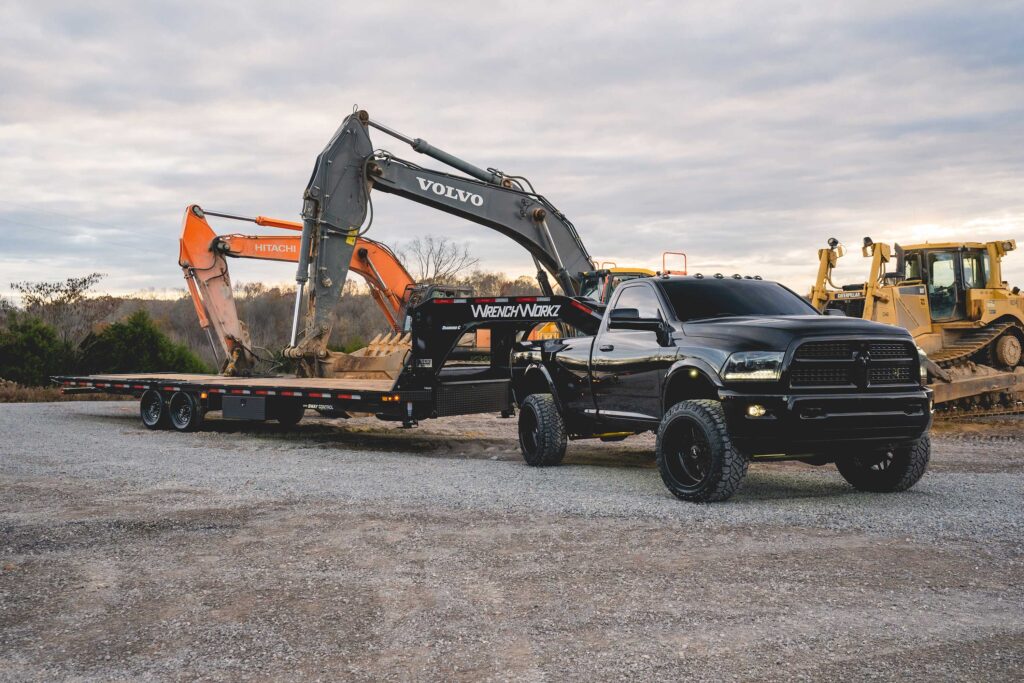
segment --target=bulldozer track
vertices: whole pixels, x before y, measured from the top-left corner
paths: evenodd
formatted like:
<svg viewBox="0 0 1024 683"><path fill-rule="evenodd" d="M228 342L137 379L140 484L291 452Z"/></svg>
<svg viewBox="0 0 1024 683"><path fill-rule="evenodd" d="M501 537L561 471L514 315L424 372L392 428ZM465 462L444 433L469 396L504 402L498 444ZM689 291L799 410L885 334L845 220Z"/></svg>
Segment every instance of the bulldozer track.
<svg viewBox="0 0 1024 683"><path fill-rule="evenodd" d="M928 357L942 368L951 367L959 361L968 359L991 344L1010 328L1017 325L1013 322L1005 322L978 329L963 336L953 345L933 354Z"/></svg>
<svg viewBox="0 0 1024 683"><path fill-rule="evenodd" d="M1012 406L970 409L936 409L934 415L934 419L939 420L955 420L982 417L1024 414L1024 403Z"/></svg>

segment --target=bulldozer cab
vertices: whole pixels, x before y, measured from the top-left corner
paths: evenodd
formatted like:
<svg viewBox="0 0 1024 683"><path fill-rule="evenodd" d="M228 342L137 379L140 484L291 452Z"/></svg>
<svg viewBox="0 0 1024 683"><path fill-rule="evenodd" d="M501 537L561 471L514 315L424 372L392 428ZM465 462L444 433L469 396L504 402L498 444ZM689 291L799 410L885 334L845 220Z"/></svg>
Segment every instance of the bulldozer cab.
<svg viewBox="0 0 1024 683"><path fill-rule="evenodd" d="M931 249L907 249L903 255L902 275L904 283L919 282L926 286L931 321L942 322L962 320L967 317L967 302L969 290L987 288L991 272L990 258L987 250L981 248L963 247L944 247Z"/></svg>

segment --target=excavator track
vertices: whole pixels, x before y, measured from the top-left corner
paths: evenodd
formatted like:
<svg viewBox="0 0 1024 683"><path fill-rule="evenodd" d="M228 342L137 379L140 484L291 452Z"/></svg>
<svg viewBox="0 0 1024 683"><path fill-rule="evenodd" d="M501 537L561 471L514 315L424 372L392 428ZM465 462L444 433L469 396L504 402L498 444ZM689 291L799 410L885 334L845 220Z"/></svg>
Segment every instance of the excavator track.
<svg viewBox="0 0 1024 683"><path fill-rule="evenodd" d="M953 345L929 355L929 358L941 367L950 367L960 361L968 359L991 344L1007 330L1016 325L1012 322L1005 322L978 329L963 336Z"/></svg>

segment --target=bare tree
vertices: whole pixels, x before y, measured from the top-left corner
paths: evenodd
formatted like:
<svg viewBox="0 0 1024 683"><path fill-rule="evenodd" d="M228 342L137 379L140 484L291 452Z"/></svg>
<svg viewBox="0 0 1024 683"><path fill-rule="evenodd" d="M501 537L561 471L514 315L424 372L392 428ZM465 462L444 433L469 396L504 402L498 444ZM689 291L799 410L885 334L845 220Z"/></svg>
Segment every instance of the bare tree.
<svg viewBox="0 0 1024 683"><path fill-rule="evenodd" d="M460 245L445 237L429 235L422 238L418 237L397 248L395 252L417 282L445 283L456 280L460 274L474 267L480 261L470 255L468 247Z"/></svg>
<svg viewBox="0 0 1024 683"><path fill-rule="evenodd" d="M26 312L39 318L56 329L65 342L78 343L91 331L91 327L104 319L117 308L119 301L109 296L89 297L90 292L105 276L99 272L84 276L55 282L31 282L27 281L11 283L11 288L20 293L22 298L22 306Z"/></svg>

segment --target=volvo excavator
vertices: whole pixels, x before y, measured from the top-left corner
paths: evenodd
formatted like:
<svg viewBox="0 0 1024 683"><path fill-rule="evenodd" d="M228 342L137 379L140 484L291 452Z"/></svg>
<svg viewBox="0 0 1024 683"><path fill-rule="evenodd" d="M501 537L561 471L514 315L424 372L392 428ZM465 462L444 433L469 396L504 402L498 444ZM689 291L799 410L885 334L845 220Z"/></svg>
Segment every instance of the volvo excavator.
<svg viewBox="0 0 1024 683"><path fill-rule="evenodd" d="M391 260L402 268L385 246L364 237L373 221L373 191L393 194L498 231L524 247L534 259L540 291L547 296L554 295L553 281L566 295L605 298L620 281L653 275L653 270L596 266L570 220L524 178L492 168L482 169L417 138L413 139L385 126L360 109L348 116L319 155L303 196L301 234L294 253L295 237L215 236L199 206L187 209L180 258L201 322L216 334L227 355L226 374L250 372L257 360L231 301L225 256L280 257L274 260L297 261L296 292L290 339L282 355L297 362L300 377L345 377L363 369L352 355L331 351L326 346L336 322L335 310L350 269L366 279L395 331L416 291L398 299L385 293L402 291L391 282L381 287L380 263ZM374 147L369 135L373 128L462 173L457 174L426 168ZM299 224L261 217L254 220L257 224L295 230ZM400 336L395 350L407 341Z"/></svg>
<svg viewBox="0 0 1024 683"><path fill-rule="evenodd" d="M836 238L829 238L827 248L818 250L818 274L809 296L811 303L821 311L837 310L847 315L901 326L909 330L926 356L929 380L934 393L938 416L947 418L1003 414L1024 413L1024 365L1021 360L1024 343L1024 298L1019 287L1010 288L1002 278L1002 259L1017 247L1014 239L987 242L929 243L892 247L865 237L862 249L863 256L871 259L870 274L865 282L838 286L832 280L833 271L846 249Z"/></svg>

